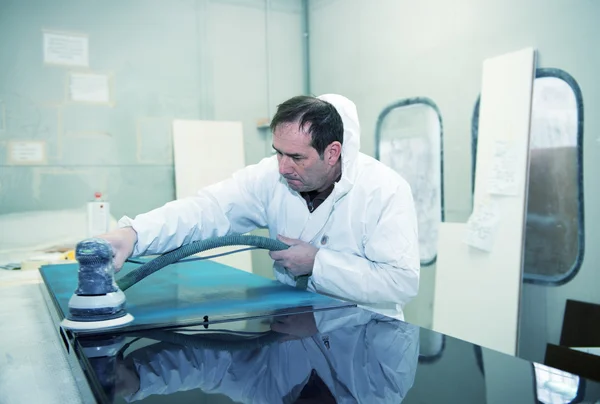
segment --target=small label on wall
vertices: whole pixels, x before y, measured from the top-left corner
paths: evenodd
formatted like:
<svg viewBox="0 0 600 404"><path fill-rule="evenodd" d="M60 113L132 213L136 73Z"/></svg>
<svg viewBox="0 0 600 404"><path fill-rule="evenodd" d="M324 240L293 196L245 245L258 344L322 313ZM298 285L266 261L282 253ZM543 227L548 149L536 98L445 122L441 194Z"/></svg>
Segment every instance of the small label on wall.
<svg viewBox="0 0 600 404"><path fill-rule="evenodd" d="M43 32L44 63L51 64L88 67L89 61L88 36L81 34L77 34L54 32Z"/></svg>
<svg viewBox="0 0 600 404"><path fill-rule="evenodd" d="M46 164L46 144L42 141L12 141L8 143L8 164L12 164L16 165L23 164L25 165L30 164Z"/></svg>
<svg viewBox="0 0 600 404"><path fill-rule="evenodd" d="M110 80L109 75L92 73L71 73L69 81L69 97L72 101L83 102L108 104L111 101L110 96Z"/></svg>

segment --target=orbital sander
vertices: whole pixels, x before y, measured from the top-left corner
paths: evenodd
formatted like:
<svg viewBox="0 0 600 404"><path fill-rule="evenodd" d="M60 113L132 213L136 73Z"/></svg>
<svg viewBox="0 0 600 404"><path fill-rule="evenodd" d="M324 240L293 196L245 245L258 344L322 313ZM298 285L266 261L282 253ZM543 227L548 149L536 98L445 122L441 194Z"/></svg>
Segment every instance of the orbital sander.
<svg viewBox="0 0 600 404"><path fill-rule="evenodd" d="M60 323L64 328L78 330L90 330L102 328L109 328L126 325L134 320L133 316L126 311L126 300L124 292L118 287L114 279L113 252L112 246L105 239L94 238L80 241L76 246L75 257L79 264L78 275L78 286L68 303L69 310L67 317Z"/></svg>
<svg viewBox="0 0 600 404"><path fill-rule="evenodd" d="M250 235L230 235L211 238L191 243L161 255L141 265L116 281L113 260L114 252L112 246L105 240L101 238L92 238L81 241L76 245L75 258L79 262L78 277L78 286L68 303L68 313L61 323L63 328L75 331L84 331L122 327L132 322L135 318L126 311L126 298L124 293L127 289L158 270L191 255L212 249L226 246L243 245L275 251L284 250L290 247L281 241L265 237ZM296 277L296 287L306 289L308 281L308 275ZM212 257L203 257L199 259L207 259ZM234 253L242 250L228 252Z"/></svg>

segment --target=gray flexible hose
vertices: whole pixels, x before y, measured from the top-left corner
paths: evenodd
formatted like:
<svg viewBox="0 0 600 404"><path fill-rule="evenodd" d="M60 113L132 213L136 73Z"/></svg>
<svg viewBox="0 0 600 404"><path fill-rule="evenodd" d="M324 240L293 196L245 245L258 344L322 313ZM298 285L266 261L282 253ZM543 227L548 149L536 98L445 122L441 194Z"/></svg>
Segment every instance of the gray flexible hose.
<svg viewBox="0 0 600 404"><path fill-rule="evenodd" d="M252 246L273 251L286 250L289 246L281 241L265 237L250 235L231 235L206 239L188 244L166 253L147 262L124 276L116 282L119 288L124 291L161 268L174 263L188 256L208 250L225 246L240 245ZM297 278L297 288L307 289L308 276L302 276Z"/></svg>
<svg viewBox="0 0 600 404"><path fill-rule="evenodd" d="M249 338L229 338L229 334L214 335L210 336L194 334L183 334L175 332L153 330L140 333L141 337L188 347L203 349L208 349L232 351L259 349L277 342L287 335L273 331L269 331L255 337Z"/></svg>

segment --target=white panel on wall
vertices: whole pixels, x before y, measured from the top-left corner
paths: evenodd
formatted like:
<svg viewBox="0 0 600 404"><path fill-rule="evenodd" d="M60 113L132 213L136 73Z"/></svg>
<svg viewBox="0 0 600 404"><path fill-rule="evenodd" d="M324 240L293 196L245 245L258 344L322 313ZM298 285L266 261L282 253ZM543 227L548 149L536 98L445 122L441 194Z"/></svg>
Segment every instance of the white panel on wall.
<svg viewBox="0 0 600 404"><path fill-rule="evenodd" d="M241 122L202 121L198 120L173 120L173 136L176 198L179 199L195 195L201 188L229 178L236 171L245 167L243 132ZM245 251L214 258L213 260L245 271L252 272L251 251ZM244 246L235 246L216 249L200 254L203 256L217 254L242 248Z"/></svg>
<svg viewBox="0 0 600 404"><path fill-rule="evenodd" d="M437 331L512 355L516 355L520 292L521 288L528 161L532 90L535 67L535 49L529 48L488 59L483 62L483 71L474 201L475 211L473 217L477 215L480 206L487 206L488 214L476 230L468 223L442 223L439 235L433 326ZM505 147L508 151L500 165L496 157ZM505 195L498 194L500 185L505 185ZM468 233L474 236L469 245L465 242ZM495 194L491 193L493 184L498 185ZM475 243L477 236L481 242Z"/></svg>

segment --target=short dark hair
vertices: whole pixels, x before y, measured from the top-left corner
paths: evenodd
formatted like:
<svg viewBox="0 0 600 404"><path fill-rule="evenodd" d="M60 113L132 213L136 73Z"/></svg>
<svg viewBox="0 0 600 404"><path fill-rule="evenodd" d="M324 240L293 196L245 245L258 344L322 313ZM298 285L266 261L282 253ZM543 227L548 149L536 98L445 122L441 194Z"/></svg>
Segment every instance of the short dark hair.
<svg viewBox="0 0 600 404"><path fill-rule="evenodd" d="M277 106L277 110L269 126L273 132L279 124L298 122L301 129L307 124L309 124L308 131L311 136L311 146L315 148L321 158L323 157L326 147L335 141L337 141L343 144L343 133L344 131L342 119L335 107L330 103L315 97L302 95L294 97Z"/></svg>

